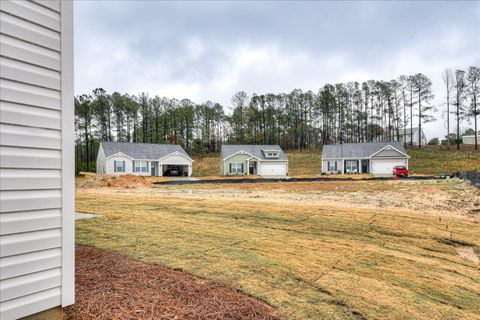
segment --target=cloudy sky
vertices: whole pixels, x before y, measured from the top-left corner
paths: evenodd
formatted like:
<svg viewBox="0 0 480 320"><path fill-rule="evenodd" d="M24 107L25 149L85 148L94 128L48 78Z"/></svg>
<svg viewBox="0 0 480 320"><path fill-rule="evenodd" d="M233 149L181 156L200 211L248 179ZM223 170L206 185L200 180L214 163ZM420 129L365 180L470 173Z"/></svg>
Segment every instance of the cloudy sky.
<svg viewBox="0 0 480 320"><path fill-rule="evenodd" d="M197 102L213 100L229 108L231 96L242 89L250 94L289 92L296 88L315 91L327 83L355 81L362 82L370 79L389 80L404 74L424 73L433 80L436 98L432 103L442 108L444 93L441 73L446 67L466 69L471 65L480 65L480 1L434 1L322 2L249 2L245 1L229 2L77 1L75 5L75 94L87 93L99 86L110 92L117 91L135 94L141 92L174 98L189 98ZM426 125L427 138L444 135L445 120L438 111L437 122Z"/></svg>

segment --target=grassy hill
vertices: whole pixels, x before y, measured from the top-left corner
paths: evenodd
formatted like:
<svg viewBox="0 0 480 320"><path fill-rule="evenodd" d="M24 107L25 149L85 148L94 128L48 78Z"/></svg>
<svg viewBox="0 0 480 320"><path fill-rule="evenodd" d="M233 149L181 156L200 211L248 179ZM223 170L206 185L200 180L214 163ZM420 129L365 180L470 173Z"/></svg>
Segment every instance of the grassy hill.
<svg viewBox="0 0 480 320"><path fill-rule="evenodd" d="M480 170L480 151L470 146L461 146L461 150L457 150L454 146L448 150L443 146L425 146L420 149L416 148L408 148L407 152L411 157L409 164L410 170L414 173L434 174L447 173L451 173L469 171Z"/></svg>
<svg viewBox="0 0 480 320"><path fill-rule="evenodd" d="M420 149L416 148L408 148L407 151L411 157L410 162L410 169L412 173L421 174L429 174L452 173L459 171L467 171L480 170L480 150L475 151L471 146L463 146L458 152L454 146L448 150L442 146L425 146ZM289 160L289 176L315 176L321 173L321 150L309 150L307 151L287 151L286 153ZM213 176L218 176L220 169L220 154L212 154L204 157L194 157L193 170L193 175L198 177Z"/></svg>

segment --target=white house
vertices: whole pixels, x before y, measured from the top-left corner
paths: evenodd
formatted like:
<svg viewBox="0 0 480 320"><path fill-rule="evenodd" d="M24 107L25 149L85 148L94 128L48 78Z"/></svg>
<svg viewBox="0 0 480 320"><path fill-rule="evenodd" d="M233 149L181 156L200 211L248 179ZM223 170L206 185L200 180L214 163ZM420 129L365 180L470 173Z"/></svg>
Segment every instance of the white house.
<svg viewBox="0 0 480 320"><path fill-rule="evenodd" d="M369 173L377 175L393 175L393 167L399 165L408 167L409 158L403 146L400 142L374 142L372 143L353 143L330 145L324 145L322 152L322 172L327 173L339 172L342 173Z"/></svg>
<svg viewBox="0 0 480 320"><path fill-rule="evenodd" d="M273 176L284 176L288 175L288 161L282 149L277 145L222 145L221 150L221 175L250 175Z"/></svg>
<svg viewBox="0 0 480 320"><path fill-rule="evenodd" d="M408 145L412 142L414 146L418 146L419 140L419 136L421 133L421 141L422 145L427 145L428 141L422 129L420 133L420 131L418 127L412 127L414 128L399 129L399 142L404 143ZM413 137L413 142L411 138L411 137Z"/></svg>
<svg viewBox="0 0 480 320"><path fill-rule="evenodd" d="M96 171L100 174L129 174L145 176L192 176L192 159L180 145L164 144L133 143L113 142L101 142L97 157L97 166Z"/></svg>
<svg viewBox="0 0 480 320"><path fill-rule="evenodd" d="M475 135L463 135L462 138L463 144L468 145L475 145ZM480 134L477 134L477 143L480 144Z"/></svg>
<svg viewBox="0 0 480 320"><path fill-rule="evenodd" d="M17 319L51 309L69 305L74 302L74 139L73 124L74 117L73 98L73 3L69 1L2 1L0 3L0 120L0 320Z"/></svg>

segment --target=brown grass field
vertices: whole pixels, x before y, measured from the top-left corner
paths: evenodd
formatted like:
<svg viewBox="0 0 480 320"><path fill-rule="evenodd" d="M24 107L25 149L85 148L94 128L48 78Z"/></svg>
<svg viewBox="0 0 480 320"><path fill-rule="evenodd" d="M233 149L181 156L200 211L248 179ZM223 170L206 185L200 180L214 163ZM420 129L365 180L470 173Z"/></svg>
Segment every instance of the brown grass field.
<svg viewBox="0 0 480 320"><path fill-rule="evenodd" d="M102 214L101 218L78 220L76 231L77 243L124 254L139 260L186 272L237 289L269 304L285 319L480 319L480 216L471 209L480 208L480 190L456 179L440 181L378 181L271 183L143 187L128 189L107 187L78 189L76 207L78 211Z"/></svg>

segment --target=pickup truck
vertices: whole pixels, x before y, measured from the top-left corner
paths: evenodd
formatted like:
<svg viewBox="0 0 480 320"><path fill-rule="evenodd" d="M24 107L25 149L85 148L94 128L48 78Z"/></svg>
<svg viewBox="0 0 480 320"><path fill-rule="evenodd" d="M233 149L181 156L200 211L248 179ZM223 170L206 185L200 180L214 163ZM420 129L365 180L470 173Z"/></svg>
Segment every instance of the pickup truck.
<svg viewBox="0 0 480 320"><path fill-rule="evenodd" d="M404 166L395 166L393 169L393 175L399 177L408 177L409 172L407 168Z"/></svg>

